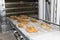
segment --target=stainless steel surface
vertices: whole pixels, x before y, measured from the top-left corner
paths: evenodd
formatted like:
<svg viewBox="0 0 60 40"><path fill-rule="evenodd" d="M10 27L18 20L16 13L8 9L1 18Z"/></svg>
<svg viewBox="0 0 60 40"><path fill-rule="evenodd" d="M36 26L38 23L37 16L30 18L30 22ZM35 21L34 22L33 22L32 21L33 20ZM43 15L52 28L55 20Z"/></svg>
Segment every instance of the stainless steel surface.
<svg viewBox="0 0 60 40"><path fill-rule="evenodd" d="M21 34L20 34L16 31L14 31L14 34L17 40L24 40L24 39Z"/></svg>
<svg viewBox="0 0 60 40"><path fill-rule="evenodd" d="M17 28L15 24L13 24L13 22L8 18L7 18L12 26L15 28L18 33L22 36L24 40L29 40L29 38L25 35ZM59 27L58 23L57 25L52 23L49 24L51 24L55 25ZM40 20L45 22L47 21L45 21L40 19ZM46 23L48 23L50 22L48 22ZM22 39L22 38L21 37L21 39Z"/></svg>
<svg viewBox="0 0 60 40"><path fill-rule="evenodd" d="M60 27L60 25L58 24L56 24L47 20L39 19L49 24L52 24Z"/></svg>
<svg viewBox="0 0 60 40"><path fill-rule="evenodd" d="M26 13L30 14L28 13L34 13L38 12L38 2L14 2L8 3L9 2L5 3L6 7L6 13L10 15L11 14ZM20 30L19 31L17 27L16 29L16 26L8 19L7 23L8 21L10 26L15 28L16 30L16 32L17 30L19 34L23 36L24 37L22 37L15 33L16 37L16 39L13 32L10 32L12 31L2 34L0 34L0 40L16 40L17 37L17 40L25 40L23 39L29 40ZM58 26L60 26L59 24ZM13 9L14 9L14 10L13 11ZM44 20L43 19L43 21L44 21ZM48 21L48 23L49 23L49 22ZM52 24L52 23L51 22L51 24ZM55 24L54 23L54 25L55 25ZM9 29L9 26L8 27Z"/></svg>
<svg viewBox="0 0 60 40"><path fill-rule="evenodd" d="M50 1L46 1L46 11L45 16L45 20L51 21L51 5Z"/></svg>
<svg viewBox="0 0 60 40"><path fill-rule="evenodd" d="M0 33L0 40L16 40L16 39L12 31L11 31L4 33Z"/></svg>
<svg viewBox="0 0 60 40"><path fill-rule="evenodd" d="M13 22L9 18L7 18L8 21L11 24L11 26L13 26L16 30L19 33L20 37L19 36L17 36L17 38L21 38L21 40L30 40L16 26L15 24L13 24ZM16 34L15 35L16 35ZM18 35L18 34L17 34Z"/></svg>

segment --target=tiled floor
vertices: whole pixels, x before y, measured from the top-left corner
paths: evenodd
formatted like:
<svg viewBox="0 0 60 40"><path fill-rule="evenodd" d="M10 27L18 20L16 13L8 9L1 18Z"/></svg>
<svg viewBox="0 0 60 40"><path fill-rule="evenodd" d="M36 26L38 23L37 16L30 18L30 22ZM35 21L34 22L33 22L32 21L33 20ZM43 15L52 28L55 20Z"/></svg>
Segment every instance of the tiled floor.
<svg viewBox="0 0 60 40"><path fill-rule="evenodd" d="M13 34L13 32L8 32L6 33L0 33L0 40L16 40L16 39Z"/></svg>

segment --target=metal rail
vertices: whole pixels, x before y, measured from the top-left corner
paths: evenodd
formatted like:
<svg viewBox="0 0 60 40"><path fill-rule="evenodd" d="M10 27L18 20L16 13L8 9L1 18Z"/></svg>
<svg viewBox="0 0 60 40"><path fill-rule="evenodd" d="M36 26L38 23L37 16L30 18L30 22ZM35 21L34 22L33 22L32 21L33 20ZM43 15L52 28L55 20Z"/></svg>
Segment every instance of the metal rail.
<svg viewBox="0 0 60 40"><path fill-rule="evenodd" d="M8 2L4 4L34 4L32 3L38 4L38 2Z"/></svg>
<svg viewBox="0 0 60 40"><path fill-rule="evenodd" d="M36 7L19 7L9 8L5 8L6 10L11 9L20 9L31 8L38 8L38 6L34 6Z"/></svg>
<svg viewBox="0 0 60 40"><path fill-rule="evenodd" d="M32 12L38 12L36 10L34 11L27 11L19 12L15 12L5 13L8 14L12 14L23 13L32 13L30 12L34 13Z"/></svg>
<svg viewBox="0 0 60 40"><path fill-rule="evenodd" d="M60 25L58 24L56 24L52 22L46 20L40 19L38 20L41 20L49 24L51 24L56 25L60 27Z"/></svg>

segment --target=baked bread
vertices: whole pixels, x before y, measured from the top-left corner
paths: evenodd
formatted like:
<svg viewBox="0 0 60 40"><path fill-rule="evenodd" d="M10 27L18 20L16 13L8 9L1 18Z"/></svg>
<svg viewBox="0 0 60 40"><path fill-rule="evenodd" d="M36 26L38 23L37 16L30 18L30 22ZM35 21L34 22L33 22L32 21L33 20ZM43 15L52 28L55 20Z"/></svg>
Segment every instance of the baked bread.
<svg viewBox="0 0 60 40"><path fill-rule="evenodd" d="M20 18L27 19L28 19L28 16L26 15L20 15Z"/></svg>
<svg viewBox="0 0 60 40"><path fill-rule="evenodd" d="M25 27L25 24L24 23L20 23L19 25L18 23L18 27L23 28Z"/></svg>
<svg viewBox="0 0 60 40"><path fill-rule="evenodd" d="M17 19L18 22L22 22L26 19L18 18L17 18Z"/></svg>
<svg viewBox="0 0 60 40"><path fill-rule="evenodd" d="M51 28L48 24L44 23L41 23L40 26L45 29L50 30Z"/></svg>
<svg viewBox="0 0 60 40"><path fill-rule="evenodd" d="M29 27L27 27L26 30L28 33L34 33L39 31L33 26Z"/></svg>
<svg viewBox="0 0 60 40"><path fill-rule="evenodd" d="M17 20L18 17L16 16L11 16L9 17L15 20Z"/></svg>
<svg viewBox="0 0 60 40"><path fill-rule="evenodd" d="M21 23L28 24L30 22L24 19L20 19L17 21Z"/></svg>
<svg viewBox="0 0 60 40"><path fill-rule="evenodd" d="M35 23L39 20L35 19L31 19L32 20L30 21Z"/></svg>

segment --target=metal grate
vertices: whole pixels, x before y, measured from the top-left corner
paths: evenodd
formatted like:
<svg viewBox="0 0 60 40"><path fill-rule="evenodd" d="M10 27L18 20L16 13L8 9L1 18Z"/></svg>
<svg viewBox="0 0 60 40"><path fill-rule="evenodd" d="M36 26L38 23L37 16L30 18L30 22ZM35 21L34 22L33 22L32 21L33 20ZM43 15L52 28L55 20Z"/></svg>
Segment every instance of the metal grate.
<svg viewBox="0 0 60 40"><path fill-rule="evenodd" d="M38 11L38 2L26 2L23 1L19 2L7 2L5 3L6 9L5 8L7 15L10 14L17 14L20 13L18 14L23 13L31 13L29 14L36 13L37 15Z"/></svg>

